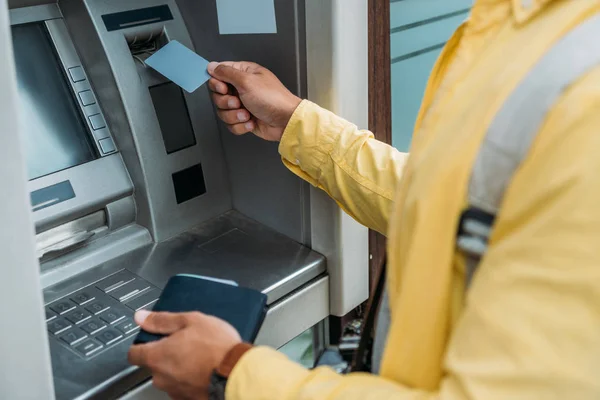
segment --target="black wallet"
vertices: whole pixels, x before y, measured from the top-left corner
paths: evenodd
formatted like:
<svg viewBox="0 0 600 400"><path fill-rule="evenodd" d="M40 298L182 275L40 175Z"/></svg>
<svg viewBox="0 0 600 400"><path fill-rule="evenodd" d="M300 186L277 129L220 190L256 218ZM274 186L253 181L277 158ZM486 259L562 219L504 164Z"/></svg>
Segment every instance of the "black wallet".
<svg viewBox="0 0 600 400"><path fill-rule="evenodd" d="M158 300L151 311L172 312L188 312L197 311L223 319L236 328L244 342L253 343L264 320L267 310L267 296L258 291L192 275L176 275L169 280ZM158 340L164 337L141 330L133 343L137 344L146 343Z"/></svg>

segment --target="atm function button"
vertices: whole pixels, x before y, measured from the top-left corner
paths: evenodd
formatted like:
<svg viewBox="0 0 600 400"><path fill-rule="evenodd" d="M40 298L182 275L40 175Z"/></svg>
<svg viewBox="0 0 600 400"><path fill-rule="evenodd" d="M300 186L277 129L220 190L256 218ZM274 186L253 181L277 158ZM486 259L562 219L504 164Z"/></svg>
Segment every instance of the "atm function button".
<svg viewBox="0 0 600 400"><path fill-rule="evenodd" d="M88 312L81 310L76 310L66 315L65 318L69 321L74 324L79 324L91 318L91 316Z"/></svg>
<svg viewBox="0 0 600 400"><path fill-rule="evenodd" d="M113 298L122 302L132 298L136 295L141 294L151 288L151 285L147 282L141 279L136 279L114 290L109 293Z"/></svg>
<svg viewBox="0 0 600 400"><path fill-rule="evenodd" d="M84 356L88 356L94 353L99 350L103 347L103 345L94 340L90 339L87 340L75 347L76 352L77 351Z"/></svg>
<svg viewBox="0 0 600 400"><path fill-rule="evenodd" d="M69 322L62 318L57 318L47 324L48 330L48 331L54 335L58 335L63 332L70 328L72 326Z"/></svg>
<svg viewBox="0 0 600 400"><path fill-rule="evenodd" d="M110 308L109 306L104 303L99 301L96 301L92 303L85 307L86 310L95 315L96 315Z"/></svg>
<svg viewBox="0 0 600 400"><path fill-rule="evenodd" d="M113 324L125 318L125 315L121 312L113 308L108 311L101 314L100 319L105 322L109 324Z"/></svg>
<svg viewBox="0 0 600 400"><path fill-rule="evenodd" d="M95 104L96 102L95 98L91 90L85 90L78 93L80 99L84 107L85 106Z"/></svg>
<svg viewBox="0 0 600 400"><path fill-rule="evenodd" d="M109 345L117 341L123 337L123 335L119 332L113 329L106 329L100 334L96 336L96 339L108 346Z"/></svg>
<svg viewBox="0 0 600 400"><path fill-rule="evenodd" d="M97 283L96 286L97 288L106 293L107 293L125 284L134 280L135 276L127 270L123 270L106 278Z"/></svg>
<svg viewBox="0 0 600 400"><path fill-rule="evenodd" d="M95 114L88 117L93 130L103 129L106 125L104 118L100 113L96 114Z"/></svg>
<svg viewBox="0 0 600 400"><path fill-rule="evenodd" d="M95 297L89 293L87 292L82 292L84 291L76 293L73 297L72 295L71 300L78 304L78 305L82 305L87 303L95 299Z"/></svg>
<svg viewBox="0 0 600 400"><path fill-rule="evenodd" d="M58 314L64 314L76 308L75 304L68 300L64 300L50 305L50 309L52 310Z"/></svg>
<svg viewBox="0 0 600 400"><path fill-rule="evenodd" d="M119 330L121 332L126 335L136 331L140 329L138 325L132 320L130 319L125 320L127 321L122 322L115 326L115 328Z"/></svg>
<svg viewBox="0 0 600 400"><path fill-rule="evenodd" d="M89 321L82 324L80 328L86 332L91 335L93 335L99 332L103 329L107 327L107 325L97 319L93 319Z"/></svg>
<svg viewBox="0 0 600 400"><path fill-rule="evenodd" d="M46 323L47 322L48 322L57 318L57 314L53 311L48 308L45 308Z"/></svg>
<svg viewBox="0 0 600 400"><path fill-rule="evenodd" d="M102 152L104 154L108 154L112 153L117 150L116 149L113 140L110 137L99 140L99 144Z"/></svg>
<svg viewBox="0 0 600 400"><path fill-rule="evenodd" d="M60 337L60 339L69 345L73 346L79 342L87 337L87 334L80 330L75 328Z"/></svg>
<svg viewBox="0 0 600 400"><path fill-rule="evenodd" d="M77 67L73 67L68 69L71 78L74 83L82 81L86 79L85 74L82 67L78 66Z"/></svg>

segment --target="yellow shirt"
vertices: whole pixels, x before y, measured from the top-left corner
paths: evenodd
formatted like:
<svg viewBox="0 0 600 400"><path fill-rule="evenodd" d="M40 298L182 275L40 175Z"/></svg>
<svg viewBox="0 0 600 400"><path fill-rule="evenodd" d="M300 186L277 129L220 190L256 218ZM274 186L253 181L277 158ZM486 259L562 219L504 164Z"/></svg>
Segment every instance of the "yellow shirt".
<svg viewBox="0 0 600 400"><path fill-rule="evenodd" d="M487 252L465 298L464 294L464 266L454 244L459 217L466 204L467 186L478 149L488 127L501 105L545 51L569 30L600 10L599 0L476 0L471 16L448 43L432 73L417 123L410 158L375 140L373 136L309 102L303 102L291 120L279 148L285 164L296 174L328 192L345 211L367 226L389 235L388 284L392 320L380 375L356 374L338 376L326 369L307 371L267 347L251 350L238 363L227 386L226 400L267 400L508 399L600 399L600 69L595 69L566 91L548 116L529 154L509 186Z"/></svg>

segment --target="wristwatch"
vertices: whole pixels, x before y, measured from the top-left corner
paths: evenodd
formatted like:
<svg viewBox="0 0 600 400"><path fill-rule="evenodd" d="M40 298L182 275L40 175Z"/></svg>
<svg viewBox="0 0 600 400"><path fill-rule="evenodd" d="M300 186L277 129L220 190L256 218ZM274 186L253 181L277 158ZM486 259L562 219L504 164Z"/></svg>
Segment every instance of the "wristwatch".
<svg viewBox="0 0 600 400"><path fill-rule="evenodd" d="M240 343L231 349L227 354L219 366L214 370L210 380L209 391L209 400L225 400L225 392L227 381L234 367L244 354L254 346L246 343Z"/></svg>

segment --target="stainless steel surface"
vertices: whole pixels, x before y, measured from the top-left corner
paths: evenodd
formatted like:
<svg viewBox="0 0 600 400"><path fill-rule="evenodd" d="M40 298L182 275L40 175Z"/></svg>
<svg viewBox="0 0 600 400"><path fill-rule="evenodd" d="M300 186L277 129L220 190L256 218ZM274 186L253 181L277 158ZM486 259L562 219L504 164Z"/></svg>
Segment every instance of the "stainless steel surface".
<svg viewBox="0 0 600 400"><path fill-rule="evenodd" d="M148 291L148 285L138 279L127 283L131 277L127 272L119 272L124 268L159 288L163 287L171 276L180 273L195 274L236 281L240 285L262 291L267 294L273 312L285 322L276 326L268 325L267 340L278 346L295 335L324 318L328 312L328 279L320 278L326 271L325 258L296 242L236 212L231 211L162 243L151 244L91 268L67 280L63 280L45 289L44 297L47 304L70 297L82 288L93 284L98 290L105 290L110 297L123 302L131 308L137 309L140 304L128 304L137 300L131 295L142 289ZM114 386L123 384L134 370L130 370L126 362L126 352L132 341L127 339L108 350L94 355L93 364L88 364L74 352L66 350L62 344L51 340L50 345L53 361L57 398L71 398L83 393L101 393L104 397L106 390L116 390ZM299 310L308 310L302 313L292 312L287 297L291 292L293 301L301 300ZM105 285L94 283L118 272L116 276L107 278ZM123 378L113 382L115 375ZM308 288L300 289L308 283Z"/></svg>
<svg viewBox="0 0 600 400"><path fill-rule="evenodd" d="M45 288L67 279L71 278L96 266L107 262L140 248L145 247L152 243L152 239L147 230L137 225L130 225L91 242L83 247L41 264L41 268L42 272L40 277L42 285Z"/></svg>
<svg viewBox="0 0 600 400"><path fill-rule="evenodd" d="M256 341L257 344L268 345L277 348L281 347L301 333L312 327L329 316L329 278L325 276L319 279L295 293L270 307L269 312Z"/></svg>
<svg viewBox="0 0 600 400"><path fill-rule="evenodd" d="M136 212L136 205L132 196L126 197L106 205L106 212L108 228L113 231L135 222Z"/></svg>
<svg viewBox="0 0 600 400"><path fill-rule="evenodd" d="M13 8L13 4L9 4L12 10L9 10L10 24L13 25L44 21L63 17L56 3L51 4L47 4L34 6L25 8L25 5L14 4L15 7L21 7L19 8Z"/></svg>
<svg viewBox="0 0 600 400"><path fill-rule="evenodd" d="M163 287L171 276L178 273L189 273L236 281L240 285L263 291L268 295L268 303L272 304L302 285L326 272L326 263L324 257L304 246L250 219L235 211L231 211L162 243L150 244L136 250L104 262L94 268L88 267L79 271L80 274L66 282L52 279L54 285L45 289L45 300L50 302L121 269L125 266L129 270L159 287ZM42 283L50 281L51 270L42 276ZM65 257L77 256L75 252ZM112 234L101 240L110 239Z"/></svg>
<svg viewBox="0 0 600 400"><path fill-rule="evenodd" d="M41 233L36 235L36 251L38 258L42 258L54 246L64 241L74 237L76 235L83 232L96 233L93 231L106 227L106 217L104 211L100 211Z"/></svg>
<svg viewBox="0 0 600 400"><path fill-rule="evenodd" d="M0 0L0 135L2 142L0 149L0 159L2 164L0 176L0 185L2 192L0 199L0 220L2 224L0 231L0 252L2 256L2 271L0 297L0 320L5 328L2 332L0 343L0 399L25 399L48 400L53 398L52 370L47 343L47 337L39 277L38 263L35 257L35 241L30 206L30 201L27 191L25 166L24 145L21 140L17 88L9 22L6 1Z"/></svg>
<svg viewBox="0 0 600 400"><path fill-rule="evenodd" d="M85 164L28 182L28 187L30 192L68 180L76 193L76 197L53 206L42 209L33 214L37 232L41 232L92 213L102 209L111 202L130 196L133 192L133 187L121 158L119 154L115 154Z"/></svg>

